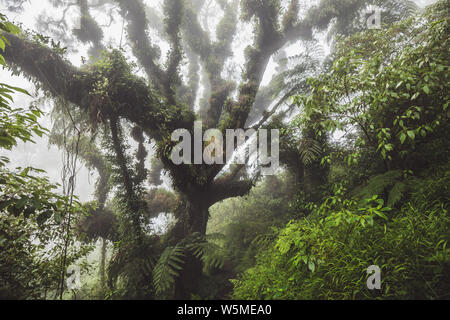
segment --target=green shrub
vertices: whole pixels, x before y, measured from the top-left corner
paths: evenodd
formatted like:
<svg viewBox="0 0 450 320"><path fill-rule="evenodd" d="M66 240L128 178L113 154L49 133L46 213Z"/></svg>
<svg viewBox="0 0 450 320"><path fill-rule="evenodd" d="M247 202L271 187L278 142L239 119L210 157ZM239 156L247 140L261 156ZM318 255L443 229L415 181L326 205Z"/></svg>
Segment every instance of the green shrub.
<svg viewBox="0 0 450 320"><path fill-rule="evenodd" d="M450 219L448 213L448 188L450 180L450 171L447 169L428 179L416 179L416 186L411 195L411 200L395 211L384 206L384 201L375 196L362 206L355 200L344 199L342 189L338 189L334 196L330 197L320 206L315 206L313 213L310 217L297 221L290 222L280 233L272 249L261 253L255 266L249 269L237 280L233 280L235 288L233 297L239 299L443 299L450 299L450 250L447 246L450 239ZM367 275L366 270L371 265L378 265L381 269L382 290L369 290L366 285Z"/></svg>

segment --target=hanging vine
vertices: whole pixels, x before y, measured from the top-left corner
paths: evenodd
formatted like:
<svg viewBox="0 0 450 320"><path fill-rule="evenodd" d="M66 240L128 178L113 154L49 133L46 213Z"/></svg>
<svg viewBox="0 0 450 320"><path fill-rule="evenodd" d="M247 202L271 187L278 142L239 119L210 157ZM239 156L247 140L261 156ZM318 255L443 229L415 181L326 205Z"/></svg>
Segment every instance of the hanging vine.
<svg viewBox="0 0 450 320"><path fill-rule="evenodd" d="M70 123L67 127L64 118L63 121L64 125L63 136L63 166L61 174L63 189L63 194L68 197L69 201L66 205L65 219L63 221L61 225L63 229L64 241L62 250L61 275L60 288L59 296L61 300L63 299L64 287L67 259L67 254L68 248L71 238L72 208L76 183L77 166L79 158L81 131L77 126L69 109L65 107L65 111L70 119ZM76 137L74 140L68 140L68 134L73 135L74 132Z"/></svg>

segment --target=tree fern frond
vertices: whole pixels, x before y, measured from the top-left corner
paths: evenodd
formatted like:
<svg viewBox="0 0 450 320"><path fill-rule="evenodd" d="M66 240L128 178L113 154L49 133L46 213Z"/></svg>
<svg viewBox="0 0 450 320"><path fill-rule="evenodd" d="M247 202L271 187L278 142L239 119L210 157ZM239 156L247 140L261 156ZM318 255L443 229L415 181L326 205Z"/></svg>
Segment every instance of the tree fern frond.
<svg viewBox="0 0 450 320"><path fill-rule="evenodd" d="M225 240L227 239L225 235L221 233L210 233L205 236L207 241L216 241Z"/></svg>
<svg viewBox="0 0 450 320"><path fill-rule="evenodd" d="M396 182L390 191L389 194L387 204L388 207L392 207L396 204L402 199L404 195L404 191L406 190L406 184L402 182Z"/></svg>
<svg viewBox="0 0 450 320"><path fill-rule="evenodd" d="M163 252L156 264L153 271L153 281L154 287L157 293L162 293L172 288L179 273L183 269L185 254L185 247L181 244L179 244L174 247L167 247Z"/></svg>
<svg viewBox="0 0 450 320"><path fill-rule="evenodd" d="M358 188L354 194L361 199L368 199L375 195L382 196L384 192L388 193L387 200L387 206L392 207L396 205L404 196L404 194L407 188L407 184L403 180L403 174L401 170L392 170L383 174L377 175L369 179L366 185L360 188Z"/></svg>
<svg viewBox="0 0 450 320"><path fill-rule="evenodd" d="M373 177L368 180L367 184L356 192L356 196L360 197L362 199L370 198L374 195L379 195L383 193L388 187L392 186L401 179L402 175L402 170L392 170L387 172Z"/></svg>
<svg viewBox="0 0 450 320"><path fill-rule="evenodd" d="M211 268L211 267L219 269L223 267L225 260L225 252L222 247L211 241L207 241L207 237L200 234L194 234L191 240L191 242L186 245L186 248L190 250L195 256L203 261L205 268Z"/></svg>
<svg viewBox="0 0 450 320"><path fill-rule="evenodd" d="M276 238L276 233L272 232L273 233L261 234L260 234L255 237L251 243L252 246L257 246L257 247L262 249L267 248L271 245Z"/></svg>
<svg viewBox="0 0 450 320"><path fill-rule="evenodd" d="M319 142L316 141L311 139L304 139L301 143L299 148L300 150L300 157L303 164L307 166L312 164L312 163L318 159L319 159L322 154L322 148Z"/></svg>

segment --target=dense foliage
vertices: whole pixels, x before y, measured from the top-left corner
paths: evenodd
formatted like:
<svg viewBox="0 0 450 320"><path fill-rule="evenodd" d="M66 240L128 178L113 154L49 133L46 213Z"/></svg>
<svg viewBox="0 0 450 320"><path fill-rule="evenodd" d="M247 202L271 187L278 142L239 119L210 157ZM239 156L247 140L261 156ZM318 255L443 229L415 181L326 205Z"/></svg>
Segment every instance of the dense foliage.
<svg viewBox="0 0 450 320"><path fill-rule="evenodd" d="M62 185L54 184L37 168L14 168L8 157L0 156L0 299L437 299L450 299L449 143L449 0L440 0L421 12L411 0L321 0L313 5L296 0L238 1L164 0L160 9L145 0L104 0L94 3L84 0L71 4L61 0L51 0L48 4L64 13L60 21L44 16L38 18L38 30L22 31L0 14L0 64L8 70L33 82L38 95L28 109L14 107L13 96L29 92L0 82L0 150L13 150L20 143L31 144L36 136L47 139L63 153ZM274 176L263 177L251 164L173 164L171 156L175 144L170 135L181 127L193 133L195 121L202 120L202 130L217 128L221 133L239 128L280 129L280 168ZM81 163L96 173L94 201L81 203L74 193L77 169ZM119 17L122 28L120 44L107 40L107 28L93 16L107 11L111 26ZM380 290L369 290L366 285L370 265L380 266L382 283ZM368 30L366 21L373 4L382 11L382 27ZM80 42L88 48L89 58L81 57L81 68L73 65L68 56ZM67 286L68 267L79 266L83 274L82 287ZM38 124L44 114L36 105L51 104L51 131ZM66 15L72 7L80 8L80 27L70 30ZM1 0L19 13L25 1ZM249 30L252 36L246 49L236 42ZM276 65L272 80L263 85L268 66ZM327 35L331 53L326 57L322 37ZM244 61L240 70L236 64L240 53ZM289 56L293 47L302 51Z"/></svg>
<svg viewBox="0 0 450 320"><path fill-rule="evenodd" d="M360 33L341 41L335 54L335 61L328 73L309 80L312 93L295 98L303 113L294 124L300 126L313 126L316 136L331 135L340 129L344 136L336 143L330 142L330 152L321 158L322 165L329 165L328 192L324 192L322 201L307 203L308 217L291 221L277 233L277 237L267 249L259 251L256 265L245 271L235 282L233 297L243 299L449 299L450 254L448 243L450 239L448 141L445 134L449 132L448 113L449 97L448 2L442 1L425 14L396 24L385 30ZM371 264L381 267L382 279L381 290L368 290L366 286L366 270Z"/></svg>
<svg viewBox="0 0 450 320"><path fill-rule="evenodd" d="M61 226L69 211L80 216L85 210L80 202L75 202L55 191L59 186L51 183L48 178L41 176L44 171L33 168L16 168L11 170L8 165L10 161L6 156L0 156L0 163L0 299L40 299L58 295L60 276L66 269L60 265L63 258L62 242L65 235L64 230ZM24 90L0 82L0 149L11 150L20 141L26 143L33 143L33 135L41 136L46 133L46 129L39 125L38 120L42 113L39 109L32 107L28 110L11 108L13 100L11 94L15 92L23 94L29 94ZM72 247L65 254L66 263L71 264L88 252L89 248L81 246ZM7 32L20 33L18 28L6 20L4 16L0 14L0 29ZM10 42L0 33L0 48L4 49ZM2 55L0 55L0 64L6 65Z"/></svg>

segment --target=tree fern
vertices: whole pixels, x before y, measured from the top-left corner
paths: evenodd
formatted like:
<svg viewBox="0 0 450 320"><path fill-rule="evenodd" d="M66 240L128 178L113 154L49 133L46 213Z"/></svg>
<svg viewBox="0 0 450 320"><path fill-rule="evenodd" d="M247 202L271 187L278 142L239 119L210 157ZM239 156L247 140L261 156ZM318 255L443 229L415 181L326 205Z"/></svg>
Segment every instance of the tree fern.
<svg viewBox="0 0 450 320"><path fill-rule="evenodd" d="M208 233L205 237L207 241L224 241L228 238L222 233L221 233L215 232L217 233Z"/></svg>
<svg viewBox="0 0 450 320"><path fill-rule="evenodd" d="M208 241L208 236L205 236L198 233L194 233L191 240L186 246L192 253L196 257L202 260L205 268L222 268L224 264L225 258L225 252L222 247L212 241ZM218 237L215 233L214 237Z"/></svg>
<svg viewBox="0 0 450 320"><path fill-rule="evenodd" d="M153 270L153 285L157 294L161 294L170 290L174 285L176 280L179 276L184 267L185 260L187 251L191 252L196 258L201 259L206 268L219 268L223 267L225 256L224 250L218 245L208 240L209 238L214 239L223 239L223 235L219 234L214 234L206 236L199 233L194 233L181 241L175 246L167 247L162 253Z"/></svg>
<svg viewBox="0 0 450 320"><path fill-rule="evenodd" d="M402 170L392 170L385 173L378 175L374 176L370 178L365 186L359 188L354 192L356 196L362 199L366 199L370 198L375 195L382 195L384 192L388 192L388 206L392 206L399 202L403 196L403 193L406 187L405 183L402 182L403 174Z"/></svg>
<svg viewBox="0 0 450 320"><path fill-rule="evenodd" d="M396 204L403 198L404 192L406 189L406 185L404 182L398 181L400 182L395 183L389 193L388 198L387 206L392 208Z"/></svg>
<svg viewBox="0 0 450 320"><path fill-rule="evenodd" d="M255 237L251 243L251 246L255 246L262 249L266 249L270 247L273 243L276 238L277 234L273 229L272 232L263 234L260 234Z"/></svg>
<svg viewBox="0 0 450 320"><path fill-rule="evenodd" d="M156 264L153 273L153 284L155 289L158 294L162 293L172 288L174 284L176 279L179 275L181 270L183 269L185 254L185 247L181 244L179 244L174 247L168 247L164 250Z"/></svg>
<svg viewBox="0 0 450 320"><path fill-rule="evenodd" d="M322 154L322 148L319 142L316 141L312 139L303 139L301 143L299 148L300 150L300 158L303 164L307 166L312 164L315 161L319 159Z"/></svg>

